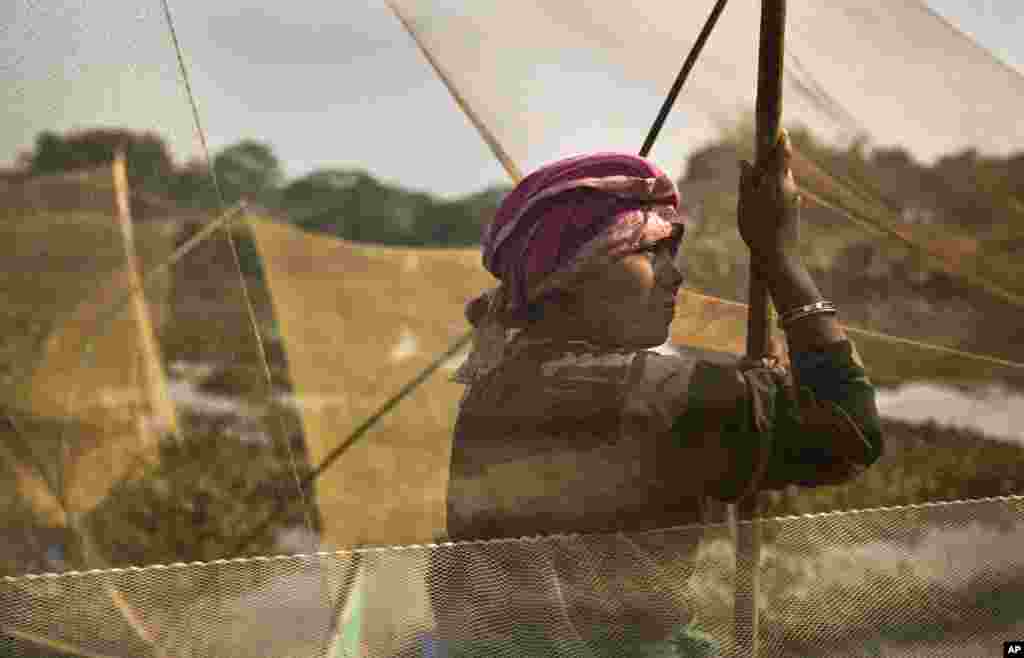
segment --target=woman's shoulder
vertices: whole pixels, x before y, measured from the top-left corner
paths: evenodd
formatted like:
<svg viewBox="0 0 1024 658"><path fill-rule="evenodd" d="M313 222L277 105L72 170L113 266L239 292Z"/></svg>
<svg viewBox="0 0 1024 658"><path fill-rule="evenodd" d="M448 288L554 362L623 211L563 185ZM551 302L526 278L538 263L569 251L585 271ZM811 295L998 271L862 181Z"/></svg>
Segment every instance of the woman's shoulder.
<svg viewBox="0 0 1024 658"><path fill-rule="evenodd" d="M603 380L623 385L634 394L685 395L695 373L715 373L722 377L740 380L737 376L739 360L735 355L686 346L663 346L651 349L634 349L599 346L578 342L525 344L515 351L510 363L529 364L541 378L594 381Z"/></svg>
<svg viewBox="0 0 1024 658"><path fill-rule="evenodd" d="M511 370L526 366L542 378L575 379L591 380L604 379L611 381L621 378L624 371L628 370L636 358L638 352L633 350L595 345L579 341L525 342L514 346L507 362Z"/></svg>
<svg viewBox="0 0 1024 658"><path fill-rule="evenodd" d="M520 343L511 350L505 363L481 383L476 406L501 399L500 406L507 412L522 397L525 405L536 412L553 404L561 406L571 400L579 399L587 407L612 405L620 408L627 416L655 418L668 426L691 405L698 404L704 407L732 407L745 392L746 386L737 366L739 360L735 355L685 346L667 346L643 350L600 346L579 342Z"/></svg>
<svg viewBox="0 0 1024 658"><path fill-rule="evenodd" d="M732 354L712 351L688 346L664 346L635 353L632 365L633 386L663 388L667 386L678 386L683 383L687 384L686 389L696 376L706 371L713 371L725 377L730 377L738 372L739 358Z"/></svg>
<svg viewBox="0 0 1024 658"><path fill-rule="evenodd" d="M509 345L501 364L473 385L464 398L461 407L463 413L522 416L542 416L556 412L567 413L572 409L581 414L588 410L616 407L621 386L636 356L633 351L612 349L575 342L522 342Z"/></svg>
<svg viewBox="0 0 1024 658"><path fill-rule="evenodd" d="M738 358L732 355L683 346L673 346L637 352L631 365L629 380L624 390L624 410L627 417L654 419L659 424L667 429L692 406L725 406L735 403L745 392L745 385L737 369Z"/></svg>

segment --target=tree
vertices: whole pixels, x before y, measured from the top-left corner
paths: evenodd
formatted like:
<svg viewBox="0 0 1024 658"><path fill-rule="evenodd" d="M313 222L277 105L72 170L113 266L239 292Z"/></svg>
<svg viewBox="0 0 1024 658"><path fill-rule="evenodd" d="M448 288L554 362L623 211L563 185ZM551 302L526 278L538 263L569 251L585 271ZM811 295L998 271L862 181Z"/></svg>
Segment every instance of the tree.
<svg viewBox="0 0 1024 658"><path fill-rule="evenodd" d="M702 148L694 152L688 159L687 163L685 181L689 182L704 181L719 181L723 184L737 185L739 178L739 168L737 163L741 156L738 148L732 143L724 142Z"/></svg>
<svg viewBox="0 0 1024 658"><path fill-rule="evenodd" d="M343 208L348 204L353 188L366 184L370 177L365 172L336 169L327 169L313 172L288 184L282 191L280 201L281 207L294 222L301 223L327 211L341 213ZM333 231L327 230L333 233L341 230L340 223Z"/></svg>
<svg viewBox="0 0 1024 658"><path fill-rule="evenodd" d="M382 183L362 171L327 170L315 172L289 185L282 193L282 209L298 224L307 230L319 231L350 240L409 246L425 244L422 232L424 215L434 202L429 195L409 191Z"/></svg>
<svg viewBox="0 0 1024 658"><path fill-rule="evenodd" d="M124 129L92 129L61 135L46 130L37 137L34 151L29 157L30 172L34 175L44 175L103 166L112 162L116 152L122 148L125 152L130 185L158 195L165 195L174 170L173 164L167 145L161 137L152 133L138 133Z"/></svg>
<svg viewBox="0 0 1024 658"><path fill-rule="evenodd" d="M280 163L270 145L254 140L243 140L224 149L214 157L213 164L225 203L232 204L243 198L271 207L276 207L280 196L280 187L284 177Z"/></svg>
<svg viewBox="0 0 1024 658"><path fill-rule="evenodd" d="M175 172L168 189L169 196L180 206L195 209L218 209L218 200L210 171L204 162L194 159L189 161L186 165Z"/></svg>

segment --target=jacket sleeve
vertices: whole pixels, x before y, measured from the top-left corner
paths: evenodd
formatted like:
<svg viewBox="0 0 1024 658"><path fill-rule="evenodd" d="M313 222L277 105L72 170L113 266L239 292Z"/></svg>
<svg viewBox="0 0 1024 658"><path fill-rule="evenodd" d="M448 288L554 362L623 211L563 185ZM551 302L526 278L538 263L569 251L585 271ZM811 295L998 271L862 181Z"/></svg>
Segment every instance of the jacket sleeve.
<svg viewBox="0 0 1024 658"><path fill-rule="evenodd" d="M881 457L883 450L883 439L874 388L852 341L843 340L818 351L793 354L793 368L797 385L779 390L780 407L776 416L775 435L777 447L767 470L764 488L781 488L790 483L805 486L814 486L844 482L857 476Z"/></svg>
<svg viewBox="0 0 1024 658"><path fill-rule="evenodd" d="M693 376L689 408L680 421L685 426L688 416L700 415L707 389L722 388L718 382L724 379L741 381L743 392L733 397L731 412L722 419L721 440L731 455L729 474L709 495L727 502L736 502L761 490L781 489L790 484L809 487L837 484L854 479L882 455L883 442L874 389L852 342L843 340L812 352L793 354L793 374L768 361L752 362L742 361L729 372L718 366L700 363Z"/></svg>

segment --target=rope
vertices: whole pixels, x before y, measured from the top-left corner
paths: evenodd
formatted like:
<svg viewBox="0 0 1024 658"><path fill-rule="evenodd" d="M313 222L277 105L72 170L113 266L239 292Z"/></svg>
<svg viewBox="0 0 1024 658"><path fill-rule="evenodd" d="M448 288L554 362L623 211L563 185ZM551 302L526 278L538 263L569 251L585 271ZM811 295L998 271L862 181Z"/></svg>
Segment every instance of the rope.
<svg viewBox="0 0 1024 658"><path fill-rule="evenodd" d="M696 41L691 49L658 114L638 154L643 157L647 157L678 95L703 49L705 44L727 3L727 0L718 0L715 5Z"/></svg>
<svg viewBox="0 0 1024 658"><path fill-rule="evenodd" d="M246 305L250 323L259 344L261 363L268 388L272 387L272 377L262 337L240 263L236 247L227 224L238 214L247 210L244 201L223 213L221 217L207 225L187 242L177 249L167 261L148 273L143 280L143 289L158 275L169 269L217 230L223 228L230 244ZM300 478L291 445L286 440L294 480L305 505L307 528L311 528L308 502L304 486L313 482L335 459L364 434L382 417L406 397L437 368L468 341L470 334L465 334L445 354L402 389L359 427L306 478ZM518 180L521 175L518 169L486 128L469 109L465 101L418 38L411 26L398 11L394 4L389 2L391 7L445 83L463 111L467 112L513 180ZM168 27L210 174L222 208L224 203L216 172L212 166L206 135L203 129L180 43L177 36L167 0L161 0ZM966 358L1012 368L1024 368L1024 364L987 355L955 349L842 324L847 331L893 343L904 344ZM848 213L808 192L808 197L841 213L850 220L885 232L916 248L927 251L893 230L878 227L868 221L859 221ZM112 304L104 320L98 323L100 329L117 315L130 300L130 294L126 294L121 300ZM687 288L686 293L709 301L746 309L746 304L699 293ZM84 365L90 354L93 336L87 343L80 365Z"/></svg>
<svg viewBox="0 0 1024 658"><path fill-rule="evenodd" d="M404 15L393 0L386 0L386 3L414 41L421 52L431 65L438 77L446 87L455 102L475 127L498 161L503 166L513 182L518 183L523 177L521 171L480 117L475 113L467 101L458 90L447 73L422 41L410 22Z"/></svg>
<svg viewBox="0 0 1024 658"><path fill-rule="evenodd" d="M466 114L514 182L521 180L520 170L512 160L493 134L476 114L420 38L410 22L401 12L395 3L390 0L386 3L409 34L451 94L457 104ZM389 400L348 437L340 446L311 473L307 480L314 480L329 467L330 463L427 378L443 362L469 340L471 333L467 333L459 339L439 358ZM841 325L852 333L865 335L895 343L908 344L949 354L1015 368L1024 368L1024 364L1009 361L986 355L981 355L863 329ZM746 304L700 294L687 289L690 294L720 303L746 308ZM709 326L716 318L711 318L704 326Z"/></svg>
<svg viewBox="0 0 1024 658"><path fill-rule="evenodd" d="M873 338L896 344L903 344L974 360L1017 369L1024 368L1024 363L1012 361L988 355L961 350L875 331L841 323L841 327L850 333ZM745 309L749 306L744 303L703 294L688 288L682 288L686 294L714 303Z"/></svg>
<svg viewBox="0 0 1024 658"><path fill-rule="evenodd" d="M237 558L124 567L79 571L51 572L0 577L0 582L14 585L37 580L61 580L94 576L126 574L139 574L156 571L178 570L190 568L295 561L319 561L325 558L426 550L466 546L477 546L571 540L586 537L621 536L625 533L557 533L551 534L519 537L365 547L320 552L241 557ZM762 518L761 523L784 523L807 520L841 519L845 517L872 515L926 509L933 509L964 505L1024 504L1024 495L1011 495L938 501L848 510L841 510ZM685 530L713 530L728 527L728 523L701 524L697 523L633 533L633 537ZM739 521L742 525L750 521Z"/></svg>
<svg viewBox="0 0 1024 658"><path fill-rule="evenodd" d="M998 283L978 274L964 271L949 263L946 258L932 251L928 247L913 240L904 233L894 228L884 221L838 206L808 190L801 189L802 193L820 205L840 214L849 221L867 230L885 235L901 243L917 253L939 264L944 271L992 294L1017 307L1024 307L1024 296L1009 290ZM873 203L880 208L886 208L882 200L845 186L832 175L824 172L816 163L804 154L802 158L814 169L814 173L830 181L839 192L846 192L864 203Z"/></svg>
<svg viewBox="0 0 1024 658"><path fill-rule="evenodd" d="M446 352L436 359L380 407L325 457L315 469L303 480L303 484L310 485L331 466L337 459L369 431L375 424L408 396L460 350L470 342L474 334L470 330L453 343ZM266 527L283 511L283 504L279 500L270 515L238 544L234 552L240 552L265 531Z"/></svg>
<svg viewBox="0 0 1024 658"><path fill-rule="evenodd" d="M181 46L177 36L169 6L168 0L161 0L164 13L188 98L197 132L200 136L204 156L217 196L221 209L225 204L223 195L202 125L195 97L191 87L188 69L185 63ZM248 320L256 340L268 399L273 397L273 381L264 339L256 315L255 310L241 264L241 260L230 228L225 228L224 233L232 254L236 274L245 305ZM292 443L286 431L283 416L279 414L270 414L276 419L278 439L283 442L289 462L290 471L301 501L304 522L307 532L312 536L316 536L312 504L303 484ZM337 601L337 606L342 606L343 597ZM330 642L328 635L323 641Z"/></svg>
<svg viewBox="0 0 1024 658"><path fill-rule="evenodd" d="M190 82L190 78L169 6L168 0L161 0L165 17L192 112L193 119L201 141L204 156L217 196L221 209L225 204L221 188L211 159L205 132L202 126L197 103ZM239 254L230 228L225 228L224 233L230 247L249 322L256 339L268 398L272 398L273 392L272 373L270 368L264 341L242 268ZM273 414L278 426L278 437L284 442L290 465L291 473L302 503L306 528L311 535L315 534L312 512L312 505L303 486L293 448L285 430L284 421L280 414Z"/></svg>
<svg viewBox="0 0 1024 658"><path fill-rule="evenodd" d="M376 422L397 405L454 353L467 343L471 335L467 333L458 340L438 359L390 399L347 438L304 479L299 478L293 452L289 443L287 447L294 480L306 507L307 528L312 528L304 486L311 484L349 447L366 433ZM520 171L487 128L474 113L418 37L410 24L393 3L388 2L391 8L432 65L461 108L469 117L514 181L521 177ZM1012 368L1024 368L1024 364L986 355L946 347L846 325L842 325L847 331L893 343L899 343ZM197 128L209 169L222 206L223 201L216 175L211 163L207 144L179 42L177 38L167 0L162 0L169 28ZM263 342L230 230L226 229L246 303L250 322L259 344L261 361L268 388L272 385L270 369ZM224 223L224 218L208 226L165 264L145 277L144 284L154 275L176 262L186 253L208 237L210 233ZM746 309L746 304L702 294L687 288L686 293L705 300ZM856 223L856 218L809 193L811 198L836 210ZM890 234L913 245L909 240L894 231ZM702 329L706 329L717 318L711 317ZM123 301L127 303L130 297L126 295Z"/></svg>
<svg viewBox="0 0 1024 658"><path fill-rule="evenodd" d="M83 556L86 561L103 561L95 547L88 529L68 503L65 486L65 454L68 450L67 439L67 425L61 426L58 438L59 446L56 483L47 482L57 503L62 510L68 526L82 541ZM167 261L145 275L140 285L143 289L159 275L165 272L210 235L216 228L229 222L243 206L229 210L173 252ZM101 328L87 337L85 346L79 356L78 365L80 369L94 366L94 349L96 337L105 333L105 329L131 301L133 291L129 291L100 313L97 324ZM115 588L108 588L108 595L136 634L151 646L158 656L164 656L163 648L157 644L138 619L131 606ZM79 391L79 381L72 377L72 383L65 400L66 416L73 417L76 396Z"/></svg>
<svg viewBox="0 0 1024 658"><path fill-rule="evenodd" d="M321 475L345 452L371 429L382 418L413 392L422 383L469 342L472 337L472 332L467 332L453 343L446 351L391 397L336 447L303 481L303 485L310 485ZM851 333L876 338L894 343L900 343L1013 368L1024 368L1024 364L988 356L889 335L848 325L840 324L844 329ZM283 512L283 505L279 500L277 505L264 521L245 537L237 546L235 552L240 552L265 531L267 527ZM684 287L686 293L709 302L745 309L749 306L743 303L702 294ZM712 317L702 326L702 331L721 318Z"/></svg>
<svg viewBox="0 0 1024 658"><path fill-rule="evenodd" d="M175 250L168 259L144 275L141 284L143 291L159 276L165 273L206 240L217 230L230 224L237 216L245 211L246 206L244 201L223 212L221 216L205 225L202 229ZM104 334L110 325L131 301L132 292L128 291L101 311L96 323L96 329L86 337L86 344L78 364L79 368L93 365L90 358L97 337Z"/></svg>

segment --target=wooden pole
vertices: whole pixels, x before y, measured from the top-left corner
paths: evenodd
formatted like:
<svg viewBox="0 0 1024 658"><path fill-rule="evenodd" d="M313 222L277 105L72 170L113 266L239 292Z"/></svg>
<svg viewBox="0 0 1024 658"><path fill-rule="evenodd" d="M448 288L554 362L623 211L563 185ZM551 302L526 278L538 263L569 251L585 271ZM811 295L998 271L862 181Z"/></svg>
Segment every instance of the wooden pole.
<svg viewBox="0 0 1024 658"><path fill-rule="evenodd" d="M125 248L125 256L130 288L134 319L138 330L144 393L149 410L148 418L140 417L140 433L145 441L154 447L159 435L171 433L176 437L180 437L175 408L168 392L159 349L146 301L136 255L130 207L125 152L118 150L113 165L113 176L118 217Z"/></svg>
<svg viewBox="0 0 1024 658"><path fill-rule="evenodd" d="M786 5L785 0L762 0L756 109L756 166L764 170L777 143L781 126L783 61ZM737 656L757 656L759 651L759 566L761 543L759 497L757 491L734 509L736 522L736 579L734 623ZM774 314L770 304L766 282L757 270L757 263L752 260L749 281L749 309L746 351L748 357L757 358L772 355L771 326Z"/></svg>
<svg viewBox="0 0 1024 658"><path fill-rule="evenodd" d="M647 157L675 101L706 43L728 0L718 0L685 61L646 138L639 153L640 157Z"/></svg>

